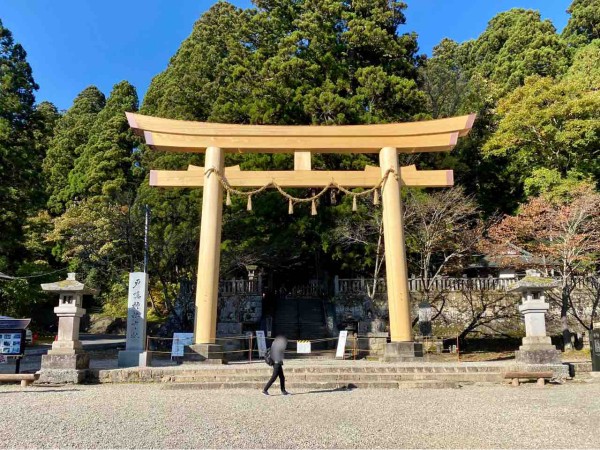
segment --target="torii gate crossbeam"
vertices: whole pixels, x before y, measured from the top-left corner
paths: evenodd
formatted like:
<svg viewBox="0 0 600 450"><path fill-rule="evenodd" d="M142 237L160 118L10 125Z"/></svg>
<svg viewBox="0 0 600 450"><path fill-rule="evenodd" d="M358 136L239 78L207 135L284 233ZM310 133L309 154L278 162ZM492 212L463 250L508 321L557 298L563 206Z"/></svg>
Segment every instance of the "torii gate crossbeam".
<svg viewBox="0 0 600 450"><path fill-rule="evenodd" d="M390 359L415 356L417 346L413 340L404 237L403 213L400 192L402 186L445 187L454 185L452 170L417 171L415 166L398 167L398 153L448 151L456 145L458 138L467 134L473 125L475 115L428 121L397 124L341 126L261 126L206 123L172 120L127 113L130 126L144 137L147 144L158 150L186 152L205 152L205 167L189 166L188 170L174 171L152 170L150 176L150 185L158 187L203 187L203 198L196 298L195 345L191 347L203 359L211 359L221 351L215 344L216 338L217 306L222 218L223 190L220 177L214 175L215 171L234 187L261 187L273 182L282 187L325 187L334 183L347 188L376 186L385 177L382 199L391 342L386 348L386 356ZM294 153L294 171L241 171L238 166L224 168L224 157L227 152ZM367 166L364 171L311 171L310 153L334 153L379 153L380 168ZM386 176L391 172L397 176Z"/></svg>

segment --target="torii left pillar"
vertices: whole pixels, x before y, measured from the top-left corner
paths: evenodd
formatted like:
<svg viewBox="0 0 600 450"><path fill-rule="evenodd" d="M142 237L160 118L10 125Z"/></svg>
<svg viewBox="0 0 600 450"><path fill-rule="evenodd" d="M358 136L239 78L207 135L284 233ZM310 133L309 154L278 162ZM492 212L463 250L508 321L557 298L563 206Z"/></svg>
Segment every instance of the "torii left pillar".
<svg viewBox="0 0 600 450"><path fill-rule="evenodd" d="M223 361L222 347L216 344L216 332L221 239L223 198L223 190L217 175L208 169L214 168L223 174L224 166L224 150L217 147L207 147L205 158L205 167L207 171L204 175L203 197L200 232L199 255L197 273L197 283L195 307L194 344L189 347L189 353L185 359L218 363Z"/></svg>

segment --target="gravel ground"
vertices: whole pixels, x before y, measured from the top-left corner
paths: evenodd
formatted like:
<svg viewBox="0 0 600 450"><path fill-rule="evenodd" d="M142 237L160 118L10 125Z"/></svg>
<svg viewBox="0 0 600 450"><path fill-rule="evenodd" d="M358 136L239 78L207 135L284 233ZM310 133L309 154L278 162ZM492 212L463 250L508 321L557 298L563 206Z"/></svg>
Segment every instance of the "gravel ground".
<svg viewBox="0 0 600 450"><path fill-rule="evenodd" d="M600 439L595 429L600 420L600 382L541 387L526 385L516 388L505 386L470 386L459 389L360 390L328 392L298 392L288 397L281 397L275 388L271 397L264 397L258 391L236 390L205 391L197 390L168 390L156 384L93 385L55 388L45 387L20 388L12 385L0 385L0 401L6 425L0 436L0 447L141 448L196 448L200 447L273 448L477 448L590 448L600 446Z"/></svg>

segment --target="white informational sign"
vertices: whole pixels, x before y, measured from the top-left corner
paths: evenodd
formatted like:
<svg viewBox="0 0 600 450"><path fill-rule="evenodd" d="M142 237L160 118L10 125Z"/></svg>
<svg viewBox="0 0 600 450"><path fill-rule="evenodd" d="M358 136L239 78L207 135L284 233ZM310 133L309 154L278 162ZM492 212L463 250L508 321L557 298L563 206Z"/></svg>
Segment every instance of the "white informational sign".
<svg viewBox="0 0 600 450"><path fill-rule="evenodd" d="M1 354L0 355L0 364L6 364L8 362L8 358L5 356Z"/></svg>
<svg viewBox="0 0 600 450"><path fill-rule="evenodd" d="M344 358L346 343L348 331L346 330L342 330L344 331L340 331L336 353L336 358Z"/></svg>
<svg viewBox="0 0 600 450"><path fill-rule="evenodd" d="M266 347L266 343L265 334L263 330L256 330L257 345L258 347L259 357L263 357L265 354L267 349Z"/></svg>
<svg viewBox="0 0 600 450"><path fill-rule="evenodd" d="M126 351L139 351L141 352L145 350L146 329L146 309L148 282L147 274L143 272L134 272L129 274L128 314L127 321Z"/></svg>
<svg viewBox="0 0 600 450"><path fill-rule="evenodd" d="M311 342L306 340L300 340L298 341L297 342L297 353L307 354L311 353Z"/></svg>
<svg viewBox="0 0 600 450"><path fill-rule="evenodd" d="M184 357L184 350L185 346L193 345L194 339L194 333L174 333L173 336L171 357Z"/></svg>

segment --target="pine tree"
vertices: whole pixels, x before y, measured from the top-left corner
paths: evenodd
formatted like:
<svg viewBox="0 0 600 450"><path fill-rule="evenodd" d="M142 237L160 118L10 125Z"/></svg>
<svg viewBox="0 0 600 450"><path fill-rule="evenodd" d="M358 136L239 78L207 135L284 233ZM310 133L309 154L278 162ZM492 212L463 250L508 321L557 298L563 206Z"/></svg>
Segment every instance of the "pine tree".
<svg viewBox="0 0 600 450"><path fill-rule="evenodd" d="M35 145L35 159L31 158L31 163L35 165L35 170L38 174L42 172L42 167L53 137L55 128L57 123L61 117L57 109L52 103L45 101L35 106L34 122L35 121L33 132ZM31 186L37 190L32 206L35 205L36 209L41 208L45 208L46 204L45 185L44 177L36 177L36 181L35 186Z"/></svg>
<svg viewBox="0 0 600 450"><path fill-rule="evenodd" d="M134 153L139 141L130 128L124 112L135 112L138 108L138 98L135 88L125 80L114 86L104 108L98 115L89 134L89 138L69 175L69 191L71 199L78 200L97 198L108 201L131 199L131 193L136 191L139 180L139 171L135 165L136 157Z"/></svg>
<svg viewBox="0 0 600 450"><path fill-rule="evenodd" d="M572 14L562 34L563 38L571 45L576 47L588 44L596 39L600 39L600 0L574 0L567 11Z"/></svg>
<svg viewBox="0 0 600 450"><path fill-rule="evenodd" d="M234 68L246 65L251 54L250 47L245 45L247 30L246 25L248 13L225 2L218 2L207 11L195 24L191 34L181 45L178 51L172 58L166 70L154 78L144 100L143 109L145 113L172 118L188 120L207 120L222 91L236 75Z"/></svg>
<svg viewBox="0 0 600 450"><path fill-rule="evenodd" d="M35 162L38 158L35 154L34 132L35 122L34 92L38 87L33 78L31 68L26 59L26 52L20 44L15 43L11 32L0 23L0 196L0 270L20 247L23 223L30 209L30 200L35 192L36 166Z"/></svg>
<svg viewBox="0 0 600 450"><path fill-rule="evenodd" d="M68 181L69 172L73 169L76 160L81 154L83 147L88 141L93 124L99 112L105 107L105 96L95 86L90 86L82 91L75 99L72 106L60 119L56 125L55 133L43 164L43 170L46 180L46 190L49 196L48 207L51 212L56 215L63 213L71 198Z"/></svg>
<svg viewBox="0 0 600 450"><path fill-rule="evenodd" d="M542 20L539 11L520 9L513 9L497 15L490 21L487 28L476 40L467 42L463 46L466 53L464 60L471 70L494 82L499 88L502 94L524 84L525 77L532 75L551 76L558 76L565 72L568 66L568 53L555 28L549 20Z"/></svg>

